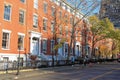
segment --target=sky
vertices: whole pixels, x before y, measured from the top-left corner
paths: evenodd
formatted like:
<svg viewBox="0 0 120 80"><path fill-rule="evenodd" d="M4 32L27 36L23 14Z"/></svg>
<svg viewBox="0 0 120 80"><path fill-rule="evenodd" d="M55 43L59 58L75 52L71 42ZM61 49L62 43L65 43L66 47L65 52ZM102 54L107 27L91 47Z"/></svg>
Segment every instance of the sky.
<svg viewBox="0 0 120 80"><path fill-rule="evenodd" d="M89 7L92 4L93 1L95 1L95 0L67 0L67 2L74 6L75 4L79 4L80 3L80 1L83 1L83 3L79 7L81 7L81 9L84 9L81 12L84 13L84 14L87 13L87 8L88 10L91 10L91 7ZM100 2L101 0L97 0L99 2L99 6L97 5L97 8L93 10L92 14L94 14L94 13L99 13L99 10L100 10ZM85 1L88 3L86 4ZM77 1L77 3L75 3ZM85 8L85 9L82 8ZM86 10L85 9L86 9Z"/></svg>

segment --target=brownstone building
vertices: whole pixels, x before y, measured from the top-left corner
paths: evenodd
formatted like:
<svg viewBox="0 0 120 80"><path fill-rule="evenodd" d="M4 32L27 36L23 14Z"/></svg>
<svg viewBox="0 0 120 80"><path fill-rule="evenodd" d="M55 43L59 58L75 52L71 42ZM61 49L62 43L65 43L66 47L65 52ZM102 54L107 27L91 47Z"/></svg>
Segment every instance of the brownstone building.
<svg viewBox="0 0 120 80"><path fill-rule="evenodd" d="M61 0L1 0L0 3L0 11L1 9L0 18L0 61L5 60L14 61L12 60L17 60L18 56L19 53L20 55L21 60L25 60L29 52L32 55L36 55L41 57L43 59L48 60L50 59L51 61L51 55L53 54L53 50L55 43L59 43L63 38L66 39L62 46L63 47L58 48L58 58L59 60L66 59L66 57L68 53L68 47L70 43L71 34L72 28L72 22L73 10L71 6L67 3ZM87 22L84 23L85 22L81 21L76 29L76 31L78 30L79 32L76 32L75 43L75 52L74 56L77 57L77 56L81 56L82 53L81 48L82 39L82 35L80 34L82 29L81 25L84 26L83 23L85 24L87 24ZM77 19L80 19L82 15L78 12L76 16ZM58 42L55 42L54 37L55 35L57 41Z"/></svg>

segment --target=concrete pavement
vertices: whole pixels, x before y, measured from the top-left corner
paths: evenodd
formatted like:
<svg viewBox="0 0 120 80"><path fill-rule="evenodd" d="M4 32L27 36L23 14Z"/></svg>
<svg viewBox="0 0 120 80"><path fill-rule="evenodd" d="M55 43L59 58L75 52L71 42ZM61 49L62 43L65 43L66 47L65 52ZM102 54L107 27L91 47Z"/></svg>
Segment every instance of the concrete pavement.
<svg viewBox="0 0 120 80"><path fill-rule="evenodd" d="M83 65L76 65L72 66L68 66L54 67L55 68L51 67L47 68L33 69L26 69L20 70L20 74L18 75L16 75L17 70L9 70L7 75L5 71L0 71L0 80L16 80L16 79L20 80L24 78L35 76L46 74L53 73L57 71L59 72L60 71L64 71L64 70L69 68L69 69L73 70L72 69L76 67L80 69L83 69ZM103 63L101 64L91 64L86 66L86 68L88 68L94 66L103 65L116 64L114 63Z"/></svg>

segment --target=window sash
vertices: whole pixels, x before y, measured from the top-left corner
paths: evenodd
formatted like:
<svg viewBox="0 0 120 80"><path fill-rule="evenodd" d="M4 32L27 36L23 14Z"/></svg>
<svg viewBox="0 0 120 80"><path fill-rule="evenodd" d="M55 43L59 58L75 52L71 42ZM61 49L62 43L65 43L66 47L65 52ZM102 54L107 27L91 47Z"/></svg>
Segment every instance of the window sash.
<svg viewBox="0 0 120 80"><path fill-rule="evenodd" d="M7 33L3 32L2 44L2 48L7 49L9 48L9 33Z"/></svg>
<svg viewBox="0 0 120 80"><path fill-rule="evenodd" d="M51 12L52 17L53 16L55 15L55 8L53 6L51 9L52 14Z"/></svg>
<svg viewBox="0 0 120 80"><path fill-rule="evenodd" d="M19 16L19 22L23 24L24 23L24 19L25 15L24 17L25 13L25 12L21 10L20 9Z"/></svg>
<svg viewBox="0 0 120 80"><path fill-rule="evenodd" d="M48 4L44 3L44 13L47 13L47 5Z"/></svg>
<svg viewBox="0 0 120 80"><path fill-rule="evenodd" d="M54 47L55 41L53 40L51 40L51 53L55 51L53 51Z"/></svg>
<svg viewBox="0 0 120 80"><path fill-rule="evenodd" d="M47 30L47 20L45 19L43 19L43 30Z"/></svg>
<svg viewBox="0 0 120 80"><path fill-rule="evenodd" d="M62 26L59 26L59 29L61 35L62 33Z"/></svg>
<svg viewBox="0 0 120 80"><path fill-rule="evenodd" d="M38 0L34 0L34 8L37 9L38 9Z"/></svg>
<svg viewBox="0 0 120 80"><path fill-rule="evenodd" d="M10 17L11 13L10 15L11 11L11 6L9 5L5 5L4 8L4 19L6 20L10 20Z"/></svg>
<svg viewBox="0 0 120 80"><path fill-rule="evenodd" d="M38 27L38 16L37 15L33 15L33 25L34 27Z"/></svg>
<svg viewBox="0 0 120 80"><path fill-rule="evenodd" d="M42 43L42 52L46 52L47 50L47 40L43 40Z"/></svg>
<svg viewBox="0 0 120 80"><path fill-rule="evenodd" d="M54 22L51 22L51 32L54 32Z"/></svg>

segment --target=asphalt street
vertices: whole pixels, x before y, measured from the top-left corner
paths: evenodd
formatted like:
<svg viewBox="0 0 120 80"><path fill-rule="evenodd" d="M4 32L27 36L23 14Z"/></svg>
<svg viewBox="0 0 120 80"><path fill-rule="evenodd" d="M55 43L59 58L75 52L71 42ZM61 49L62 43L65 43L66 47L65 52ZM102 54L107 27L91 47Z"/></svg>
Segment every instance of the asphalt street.
<svg viewBox="0 0 120 80"><path fill-rule="evenodd" d="M120 80L120 63L110 63L108 64L102 64L90 66L88 64L86 67L76 66L71 67L67 67L63 68L65 67L59 68L59 69L54 71L53 73L49 73L44 75L38 75L30 77L28 77L21 80Z"/></svg>

